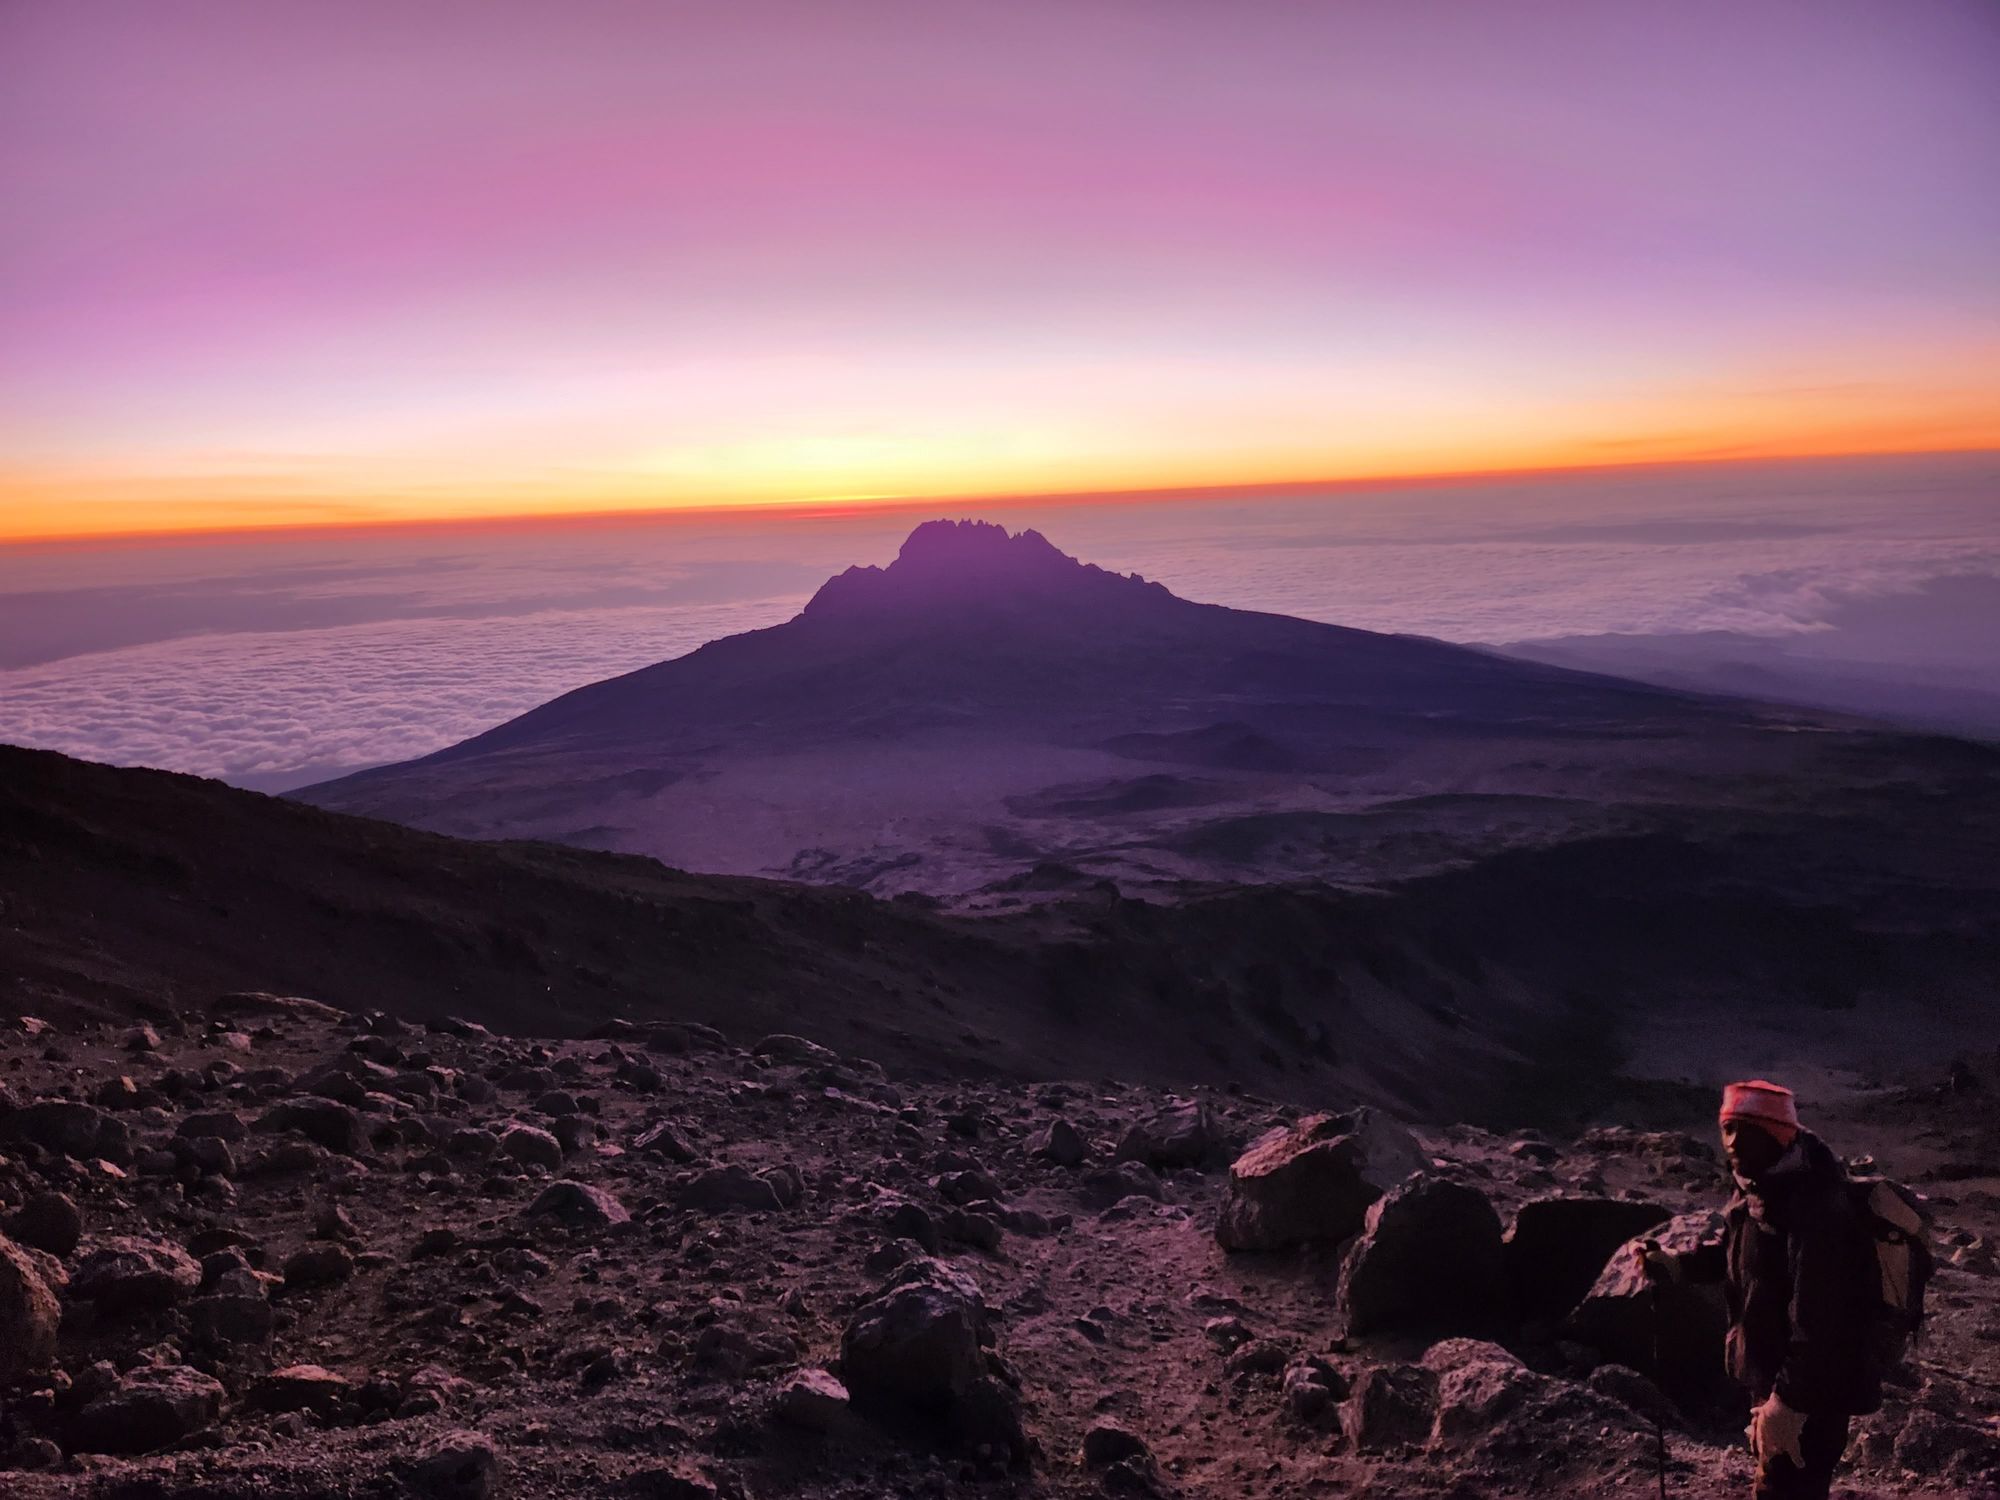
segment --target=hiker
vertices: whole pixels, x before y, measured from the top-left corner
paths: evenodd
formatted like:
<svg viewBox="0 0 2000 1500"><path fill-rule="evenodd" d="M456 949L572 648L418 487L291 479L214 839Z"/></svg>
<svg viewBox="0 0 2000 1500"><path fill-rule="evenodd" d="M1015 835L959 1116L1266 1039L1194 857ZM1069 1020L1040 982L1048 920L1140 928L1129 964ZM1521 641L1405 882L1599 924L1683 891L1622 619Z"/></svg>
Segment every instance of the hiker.
<svg viewBox="0 0 2000 1500"><path fill-rule="evenodd" d="M1774 1083L1756 1080L1726 1085L1719 1116L1723 1146L1736 1184L1721 1242L1674 1255L1648 1239L1632 1251L1649 1280L1723 1283L1729 1314L1726 1354L1729 1375L1746 1389L1754 1408L1747 1432L1756 1464L1754 1500L1825 1500L1848 1438L1850 1418L1880 1408L1881 1372L1872 1339L1881 1286L1871 1234L1856 1206L1843 1164L1817 1136L1801 1128L1792 1091Z"/></svg>

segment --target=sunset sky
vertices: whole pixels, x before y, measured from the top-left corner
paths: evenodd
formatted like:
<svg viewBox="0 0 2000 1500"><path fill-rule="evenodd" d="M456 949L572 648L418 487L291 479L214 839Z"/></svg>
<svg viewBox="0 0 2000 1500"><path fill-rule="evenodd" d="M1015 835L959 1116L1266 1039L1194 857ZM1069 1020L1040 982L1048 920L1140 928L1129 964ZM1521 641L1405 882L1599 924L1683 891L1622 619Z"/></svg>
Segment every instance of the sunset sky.
<svg viewBox="0 0 2000 1500"><path fill-rule="evenodd" d="M1787 454L2000 447L2000 6L1981 0L1688 0L1684 3L1195 4L1178 0L760 4L195 0L0 5L0 538L889 496L1030 493Z"/></svg>

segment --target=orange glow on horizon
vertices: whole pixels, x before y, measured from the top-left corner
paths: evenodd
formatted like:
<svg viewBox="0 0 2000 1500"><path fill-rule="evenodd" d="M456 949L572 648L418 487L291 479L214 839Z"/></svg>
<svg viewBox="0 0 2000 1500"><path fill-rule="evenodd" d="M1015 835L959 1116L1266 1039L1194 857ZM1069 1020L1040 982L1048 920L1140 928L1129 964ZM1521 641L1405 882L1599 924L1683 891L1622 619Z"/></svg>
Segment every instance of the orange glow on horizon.
<svg viewBox="0 0 2000 1500"><path fill-rule="evenodd" d="M1627 445L1594 443L1575 453L1476 467L1407 468L1333 474L1266 473L1237 478L1136 476L1132 483L1066 488L940 489L917 493L841 494L663 502L656 497L619 499L587 494L561 504L539 494L507 502L488 489L453 500L437 495L379 500L274 501L263 508L251 498L173 502L173 520L160 524L161 499L107 502L96 496L113 481L47 480L41 486L0 478L0 547L150 541L161 543L306 531L357 533L437 528L538 527L737 516L746 520L926 509L940 506L1159 503L1229 494L1262 495L1423 486L1712 465L2000 453L2000 421L1964 442L1884 441L1833 448L1774 443L1608 458L1602 450ZM98 525L82 529L72 524L85 495ZM141 515L153 525L118 524Z"/></svg>

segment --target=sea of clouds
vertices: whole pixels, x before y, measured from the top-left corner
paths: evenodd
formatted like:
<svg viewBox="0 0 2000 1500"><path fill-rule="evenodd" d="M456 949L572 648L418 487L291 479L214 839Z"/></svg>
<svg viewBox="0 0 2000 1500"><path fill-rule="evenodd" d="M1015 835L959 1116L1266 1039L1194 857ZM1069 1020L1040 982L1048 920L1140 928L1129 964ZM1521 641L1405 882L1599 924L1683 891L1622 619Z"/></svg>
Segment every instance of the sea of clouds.
<svg viewBox="0 0 2000 1500"><path fill-rule="evenodd" d="M587 682L681 654L706 640L787 620L826 577L853 563L887 563L911 526L932 514L972 514L1038 530L1079 558L1160 580L1187 598L1474 643L1711 633L1799 642L1823 657L1883 655L1866 601L1923 596L1941 580L2000 581L2000 455L1646 470L1375 490L1058 505L956 503L929 511L658 518L517 526L308 533L178 543L0 548L0 739L100 760L197 772L272 791L439 749ZM1896 610L1895 660L2000 685L2000 619L1966 619L1963 604L1925 616ZM2000 588L1952 596L2000 599Z"/></svg>

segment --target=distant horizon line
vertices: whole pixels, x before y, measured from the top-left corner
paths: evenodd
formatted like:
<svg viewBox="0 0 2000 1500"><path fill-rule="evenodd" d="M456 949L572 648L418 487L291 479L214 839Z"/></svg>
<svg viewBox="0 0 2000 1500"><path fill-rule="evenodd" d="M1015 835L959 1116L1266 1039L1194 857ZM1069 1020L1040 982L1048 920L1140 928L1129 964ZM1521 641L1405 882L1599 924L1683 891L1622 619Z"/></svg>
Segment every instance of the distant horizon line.
<svg viewBox="0 0 2000 1500"><path fill-rule="evenodd" d="M2000 446L1983 443L1961 447L1844 450L1787 454L1760 454L1369 474L1195 485L1163 485L1087 490L1019 491L817 496L788 499L613 507L587 510L498 511L488 514L394 517L367 520L279 521L228 526L167 527L9 537L0 534L0 552L146 543L165 545L319 534L406 533L427 530L497 530L648 523L721 517L768 520L774 516L844 516L944 506L1034 506L1188 502L1229 496L1264 497L1372 489L1415 489L1511 479L1574 478L1599 473L1843 463L2000 455Z"/></svg>

